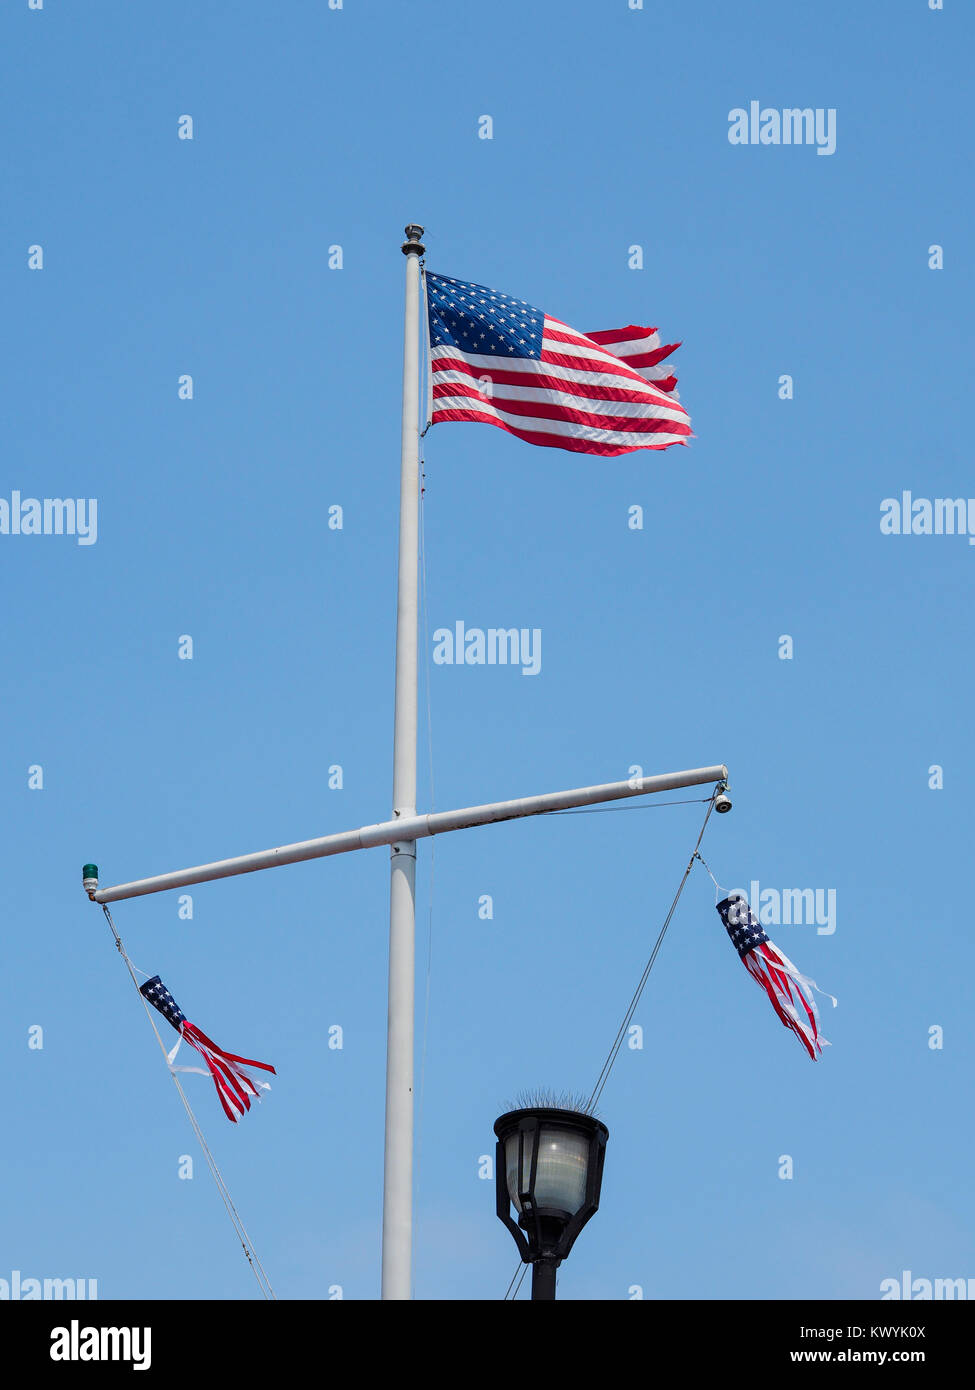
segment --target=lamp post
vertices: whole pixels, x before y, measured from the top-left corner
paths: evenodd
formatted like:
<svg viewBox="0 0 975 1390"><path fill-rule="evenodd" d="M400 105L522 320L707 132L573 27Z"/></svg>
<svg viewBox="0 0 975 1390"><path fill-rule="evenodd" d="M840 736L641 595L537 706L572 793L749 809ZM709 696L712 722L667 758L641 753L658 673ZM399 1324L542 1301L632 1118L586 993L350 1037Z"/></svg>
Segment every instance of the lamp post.
<svg viewBox="0 0 975 1390"><path fill-rule="evenodd" d="M589 1114L555 1107L537 1107L506 1112L494 1124L497 1139L496 1176L497 1215L511 1232L523 1261L532 1265L532 1300L554 1300L556 1296L556 1269L569 1253L578 1234L598 1208L608 1128ZM517 1221L511 1215L512 1206L517 1214Z"/></svg>

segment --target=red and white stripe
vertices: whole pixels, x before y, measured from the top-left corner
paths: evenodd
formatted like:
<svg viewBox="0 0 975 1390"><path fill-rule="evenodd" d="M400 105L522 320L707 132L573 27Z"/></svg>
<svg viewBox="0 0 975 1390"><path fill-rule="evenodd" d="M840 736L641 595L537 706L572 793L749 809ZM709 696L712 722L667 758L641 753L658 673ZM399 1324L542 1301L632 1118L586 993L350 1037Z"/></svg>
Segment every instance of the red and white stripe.
<svg viewBox="0 0 975 1390"><path fill-rule="evenodd" d="M768 940L757 946L743 957L743 962L751 975L766 993L781 1022L795 1033L814 1062L829 1042L821 1036L819 1014L812 992L818 989L814 981L803 975L787 957Z"/></svg>
<svg viewBox="0 0 975 1390"><path fill-rule="evenodd" d="M590 332L588 338L616 356L659 390L678 400L677 381L672 364L660 365L680 346L680 342L664 345L656 328L629 325L624 328Z"/></svg>
<svg viewBox="0 0 975 1390"><path fill-rule="evenodd" d="M251 1107L251 1096L259 1099L259 1087L266 1089L266 1083L255 1083L242 1067L256 1067L276 1075L274 1066L225 1052L195 1025L184 1020L179 1035L202 1055L207 1064L207 1072L213 1079L221 1104L228 1119L235 1123ZM184 1067L173 1070L189 1070Z"/></svg>
<svg viewBox="0 0 975 1390"><path fill-rule="evenodd" d="M676 399L676 376L660 364L679 344L661 345L656 329L631 326L586 336L546 314L540 358L514 358L470 353L449 345L431 345L432 422L469 421L493 424L533 444L610 457L639 449L662 449L686 442L692 435L688 413Z"/></svg>

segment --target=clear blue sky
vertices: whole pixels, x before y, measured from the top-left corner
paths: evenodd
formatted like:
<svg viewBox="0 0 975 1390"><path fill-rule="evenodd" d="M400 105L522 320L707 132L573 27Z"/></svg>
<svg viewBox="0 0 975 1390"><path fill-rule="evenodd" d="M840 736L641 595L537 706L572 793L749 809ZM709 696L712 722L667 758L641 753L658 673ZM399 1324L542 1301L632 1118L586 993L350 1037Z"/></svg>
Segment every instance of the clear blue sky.
<svg viewBox="0 0 975 1390"><path fill-rule="evenodd" d="M583 330L639 322L683 340L676 363L697 436L691 447L605 460L532 447L485 425L438 425L426 438L429 624L541 628L543 670L437 666L430 671L434 789L421 735L421 805L442 808L700 764L729 764L735 811L711 822L703 850L724 885L836 890L836 932L773 926L779 946L840 1001L823 1019L832 1047L815 1067L778 1023L726 940L706 876L696 869L638 1012L644 1049L623 1051L600 1108L610 1132L602 1208L561 1273L561 1296L876 1297L886 1276L975 1277L971 1185L971 616L975 551L959 536L883 536L883 498L968 496L972 208L967 84L975 22L961 0L746 4L495 3L145 3L8 0L0 17L5 169L0 264L5 312L2 495L98 498L98 540L0 535L5 650L0 778L6 884L2 953L5 1165L0 1275L97 1277L101 1297L259 1296L201 1159L191 1182L176 1175L195 1143L101 914L81 894L80 865L97 860L105 884L386 818L390 802L404 222L425 224L429 268L513 293ZM500 1298L517 1260L478 1168L497 1115L523 1086L591 1088L698 833L699 805L547 819L449 836L419 855L417 1296ZM203 1077L186 1084L279 1297L378 1294L389 861L381 849L199 887L187 922L172 893L118 905L116 920L136 965L162 976L190 1017L229 1048L276 1063L272 1099L232 1130ZM728 143L730 110L761 106L836 109L837 150Z"/></svg>

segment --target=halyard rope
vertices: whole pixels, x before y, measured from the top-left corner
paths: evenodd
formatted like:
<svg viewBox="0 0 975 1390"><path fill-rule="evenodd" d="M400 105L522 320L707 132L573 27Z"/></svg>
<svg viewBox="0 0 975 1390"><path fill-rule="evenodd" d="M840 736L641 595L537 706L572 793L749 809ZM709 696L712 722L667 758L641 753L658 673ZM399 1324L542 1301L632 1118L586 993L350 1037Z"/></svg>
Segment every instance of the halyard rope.
<svg viewBox="0 0 975 1390"><path fill-rule="evenodd" d="M671 905L639 982L628 1007L615 1039L587 1103L587 1111L591 1112L599 1100L620 1050L628 1028L642 995L666 933L673 917L692 869L710 817L714 808L716 793L709 798L707 810L693 850Z"/></svg>
<svg viewBox="0 0 975 1390"><path fill-rule="evenodd" d="M717 885L699 851L709 819L713 811L717 793L717 788L707 800L707 809L693 850L639 982L631 998L622 1022L585 1107L587 1113L593 1113L613 1068L629 1026L643 993L665 936L678 905L695 861L699 859ZM504 1295L504 1300L516 1298L527 1273L529 1265L519 1263ZM671 802L655 804L662 805L687 803ZM639 809L630 807L604 809ZM570 811L554 814L570 814Z"/></svg>
<svg viewBox="0 0 975 1390"><path fill-rule="evenodd" d="M423 1142L423 1127L426 1065L431 987L434 914L435 845L431 838L428 892L428 933L424 1009L421 1042L420 1077L417 1111L414 1203L419 1198ZM429 785L429 802L431 811L435 809L435 792L434 773L429 622L425 535L425 460L420 456L421 485L419 515L422 625L424 633L424 675L426 714ZM416 1240L412 1244L412 1262L411 1275L413 1294L415 1298Z"/></svg>

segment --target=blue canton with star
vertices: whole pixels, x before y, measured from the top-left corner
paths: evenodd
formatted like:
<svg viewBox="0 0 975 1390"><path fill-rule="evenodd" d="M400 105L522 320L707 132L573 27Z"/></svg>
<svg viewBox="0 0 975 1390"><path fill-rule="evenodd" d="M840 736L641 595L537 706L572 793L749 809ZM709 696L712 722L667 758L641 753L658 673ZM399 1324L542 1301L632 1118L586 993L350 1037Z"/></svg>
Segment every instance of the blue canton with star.
<svg viewBox="0 0 975 1390"><path fill-rule="evenodd" d="M158 975L147 980L140 988L140 992L167 1020L178 1031L185 1016Z"/></svg>
<svg viewBox="0 0 975 1390"><path fill-rule="evenodd" d="M431 347L448 346L469 354L517 358L541 358L545 313L523 301L476 284L427 273L426 280Z"/></svg>
<svg viewBox="0 0 975 1390"><path fill-rule="evenodd" d="M751 909L746 898L739 894L733 894L717 905L717 910L741 959L757 946L771 939L763 931L757 918Z"/></svg>

